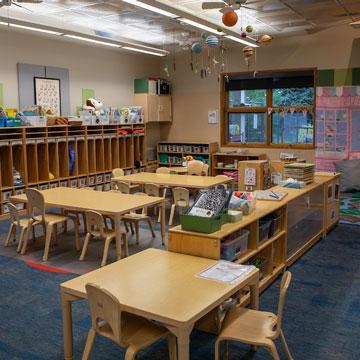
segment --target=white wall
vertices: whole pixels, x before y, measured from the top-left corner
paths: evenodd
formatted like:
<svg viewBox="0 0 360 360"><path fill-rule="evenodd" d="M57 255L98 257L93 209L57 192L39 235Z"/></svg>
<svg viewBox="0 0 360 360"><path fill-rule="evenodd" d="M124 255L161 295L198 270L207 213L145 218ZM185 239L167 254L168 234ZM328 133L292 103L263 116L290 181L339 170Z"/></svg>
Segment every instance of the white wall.
<svg viewBox="0 0 360 360"><path fill-rule="evenodd" d="M60 40L56 37L47 37L14 31L15 30L0 30L0 81L4 87L4 106L18 108L18 94L17 63L25 63L69 68L70 78L70 101L71 111L74 115L76 107L82 105L82 88L88 88L95 89L96 97L101 99L106 106L121 106L133 104L133 82L135 78L141 78L159 74L159 61L158 57L147 55L125 53L120 50L91 45L86 45L65 40ZM151 131L151 143L159 138L159 129L155 127Z"/></svg>
<svg viewBox="0 0 360 360"><path fill-rule="evenodd" d="M269 45L261 47L257 53L257 70L274 69L292 69L308 67L316 67L320 69L332 69L337 68L360 67L360 30L346 25L322 31L317 34L276 38ZM162 129L162 140L215 141L220 142L220 125L208 125L207 120L208 109L220 109L220 88L216 74L202 80L199 75L191 72L190 67L190 57L188 53L177 57L177 65L173 80L173 122L171 126L167 126ZM236 72L247 71L241 46L230 50L228 58L228 72ZM252 149L252 151L265 152L272 158L278 158L281 149ZM313 160L314 150L294 152L310 161ZM251 59L250 71L254 71L254 58Z"/></svg>

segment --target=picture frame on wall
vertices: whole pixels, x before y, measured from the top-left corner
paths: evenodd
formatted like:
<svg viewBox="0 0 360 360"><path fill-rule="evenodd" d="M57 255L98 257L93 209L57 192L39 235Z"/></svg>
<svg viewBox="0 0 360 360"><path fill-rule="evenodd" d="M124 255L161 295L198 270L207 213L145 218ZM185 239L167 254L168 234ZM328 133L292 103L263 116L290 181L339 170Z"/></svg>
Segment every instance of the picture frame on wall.
<svg viewBox="0 0 360 360"><path fill-rule="evenodd" d="M52 114L59 116L61 115L61 88L60 79L39 77L34 77L34 85L35 105L41 106L44 110L46 112L50 110Z"/></svg>

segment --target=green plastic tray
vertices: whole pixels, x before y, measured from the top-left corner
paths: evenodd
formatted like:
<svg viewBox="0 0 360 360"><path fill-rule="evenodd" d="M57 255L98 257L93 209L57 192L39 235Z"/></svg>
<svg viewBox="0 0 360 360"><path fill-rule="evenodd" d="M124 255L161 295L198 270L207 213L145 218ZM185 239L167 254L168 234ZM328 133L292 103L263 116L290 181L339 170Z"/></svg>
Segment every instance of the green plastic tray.
<svg viewBox="0 0 360 360"><path fill-rule="evenodd" d="M221 229L221 226L227 222L227 210L220 215L216 217L210 218L195 216L187 214L180 214L180 222L183 230L204 233L212 233L217 231Z"/></svg>

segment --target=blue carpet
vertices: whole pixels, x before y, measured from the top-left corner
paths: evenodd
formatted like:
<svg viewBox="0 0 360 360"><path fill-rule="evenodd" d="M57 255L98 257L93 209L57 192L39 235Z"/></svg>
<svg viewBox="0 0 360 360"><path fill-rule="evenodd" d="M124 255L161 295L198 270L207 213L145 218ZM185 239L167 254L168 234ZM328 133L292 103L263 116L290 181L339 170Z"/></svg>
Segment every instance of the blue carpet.
<svg viewBox="0 0 360 360"><path fill-rule="evenodd" d="M360 331L360 229L342 225L337 228L292 266L293 280L289 292L285 308L284 331L295 360L360 360L360 342L358 338ZM0 256L0 359L9 360L62 359L62 334L59 292L59 284L73 277L73 275L54 274L31 268L20 261ZM80 359L90 322L86 301L73 304L75 359ZM214 358L213 350L215 337L195 330L191 339L191 360L209 360ZM97 337L91 359L123 359L123 352L110 341ZM235 343L231 343L229 360L264 360L272 358L261 348L255 354L250 352L247 346ZM161 341L139 354L138 359L162 360L167 358L166 341ZM264 310L277 311L278 281L261 296L260 307ZM279 345L280 356L285 359L281 346Z"/></svg>

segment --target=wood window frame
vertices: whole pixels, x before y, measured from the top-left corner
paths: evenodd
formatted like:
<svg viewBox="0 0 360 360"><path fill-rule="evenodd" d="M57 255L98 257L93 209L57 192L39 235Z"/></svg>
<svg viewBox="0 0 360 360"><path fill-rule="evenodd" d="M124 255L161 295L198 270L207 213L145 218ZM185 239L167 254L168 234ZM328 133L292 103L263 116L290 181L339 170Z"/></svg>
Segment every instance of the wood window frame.
<svg viewBox="0 0 360 360"><path fill-rule="evenodd" d="M260 148L296 149L309 149L307 150L315 149L316 129L316 100L317 78L317 68L300 68L298 69L265 70L258 73L260 74L290 72L313 71L314 77L314 88L313 111L313 142L309 144L276 144L271 142L272 137L271 114L269 114L268 108L275 108L272 104L272 89L266 89L266 107L245 107L229 108L228 96L228 92L225 87L226 82L225 77L239 76L252 74L254 72L238 72L221 74L221 89L220 98L221 108L220 131L221 147L237 147ZM228 142L227 140L228 124L228 113L258 113L261 112L266 113L266 143L248 143Z"/></svg>

